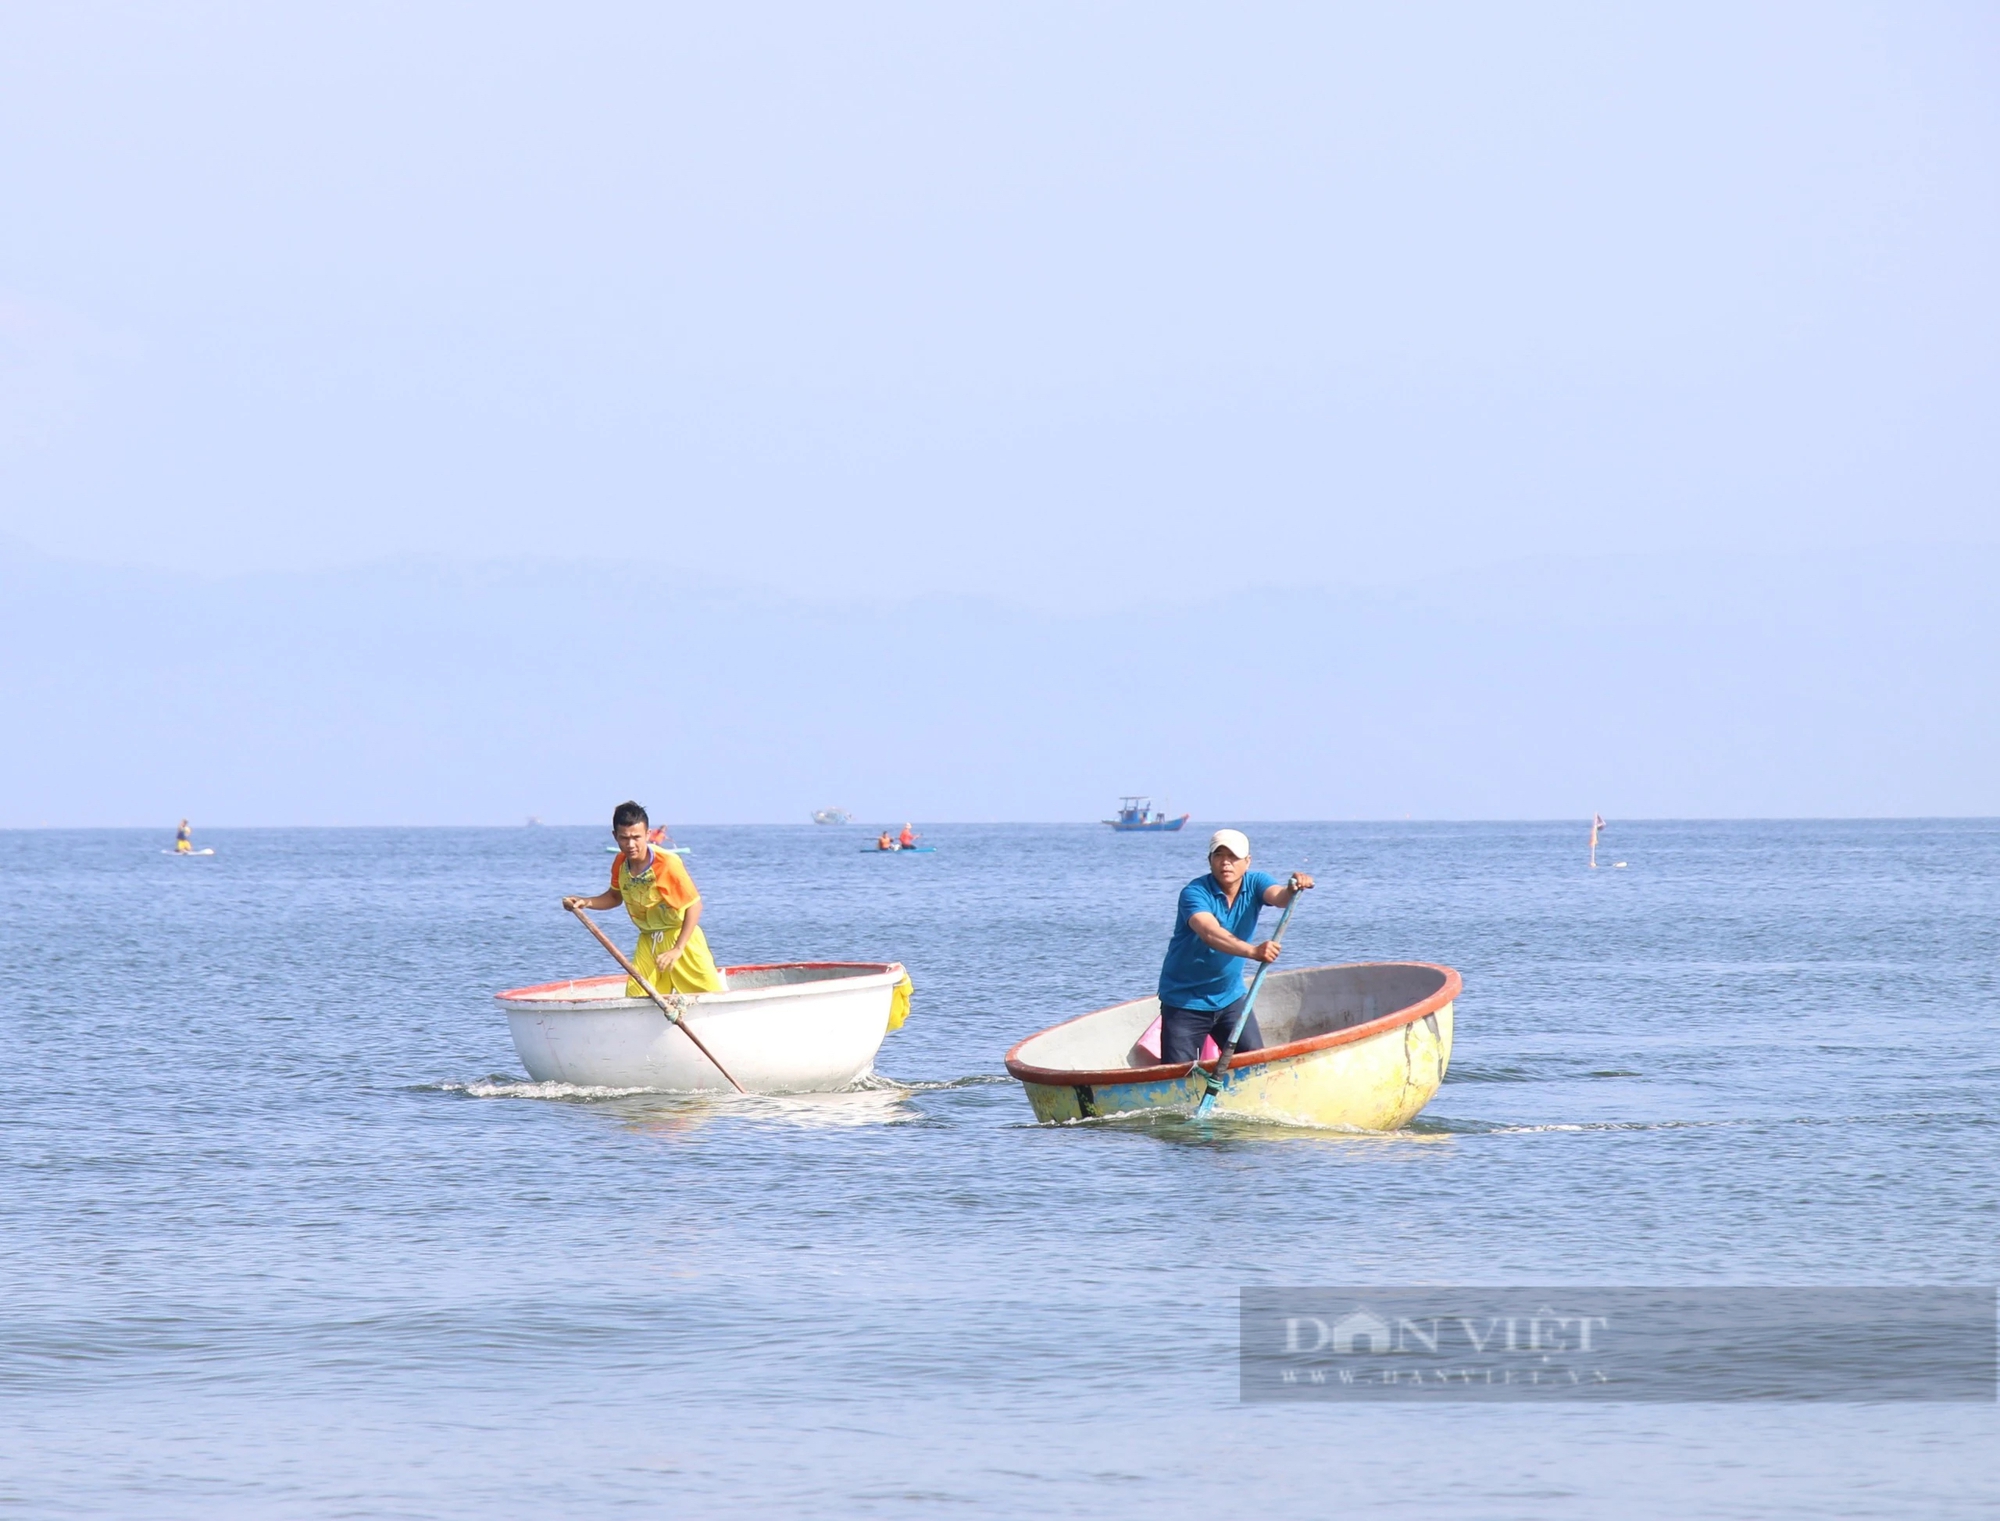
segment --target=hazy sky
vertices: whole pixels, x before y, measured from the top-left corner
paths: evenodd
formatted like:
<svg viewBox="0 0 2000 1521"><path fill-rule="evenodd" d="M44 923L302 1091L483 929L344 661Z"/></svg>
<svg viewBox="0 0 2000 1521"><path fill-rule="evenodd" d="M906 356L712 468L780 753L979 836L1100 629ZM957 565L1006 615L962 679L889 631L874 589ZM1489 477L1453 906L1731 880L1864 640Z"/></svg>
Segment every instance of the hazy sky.
<svg viewBox="0 0 2000 1521"><path fill-rule="evenodd" d="M1278 661L1254 632L1195 628L1202 609L1241 593L1268 611L1339 588L1513 589L1543 608L1558 555L1654 566L1663 621L1701 620L1704 568L1786 577L1790 557L1958 556L2000 545L2000 10L1990 5L847 5L15 5L0 11L0 538L27 585L56 585L36 556L222 578L232 605L261 606L244 573L320 574L423 557L597 566L633 561L655 586L739 596L889 609L916 599L975 598L992 621L927 623L941 672L993 645L1017 610L1081 622L1053 659L1090 673L1115 658L1180 703L1189 640L1239 641L1204 681L1229 684ZM1645 792L1660 811L1892 811L1999 806L1988 715L1977 711L1930 755L1937 787L1899 789L1882 733L1834 705L1817 753L1885 782L1832 793L1753 755L1700 793ZM1073 767L1057 790L936 804L969 817L1162 783L1138 740L1109 777ZM225 645L173 677L221 702L221 742L266 742ZM88 703L17 640L0 671L63 733L88 722ZM1542 811L1547 788L1497 792L1469 757L1419 805L1442 811ZM134 816L156 803L138 790L96 815L0 768L11 822ZM1992 624L1926 648L1926 679L1978 687ZM826 798L774 780L754 803L739 768L714 805L730 817L785 816ZM1384 791L1312 787L1263 798L1274 811L1402 810ZM1725 676L1731 648L1702 636L1660 668L1675 681ZM1119 607L1160 630L1144 648L1088 632ZM340 580L353 623L410 581ZM1610 763L1556 802L1586 812L1622 781ZM1554 691L1561 663L1531 640L1518 679ZM385 793L335 810L348 822L423 809ZM843 678L874 703L890 671L860 668ZM1331 646L1291 654L1288 668L1338 663ZM1837 682L1835 641L1805 651ZM779 700L756 668L741 700Z"/></svg>
<svg viewBox="0 0 2000 1521"><path fill-rule="evenodd" d="M1527 554L1996 537L2000 394L2000 11L1989 5L1478 5L512 6L13 5L0 23L0 256L8 404L2 531L74 555L215 569L347 562L414 551L599 558L623 540L676 564L805 590L893 565L943 590L1145 582L1377 579L1382 566Z"/></svg>

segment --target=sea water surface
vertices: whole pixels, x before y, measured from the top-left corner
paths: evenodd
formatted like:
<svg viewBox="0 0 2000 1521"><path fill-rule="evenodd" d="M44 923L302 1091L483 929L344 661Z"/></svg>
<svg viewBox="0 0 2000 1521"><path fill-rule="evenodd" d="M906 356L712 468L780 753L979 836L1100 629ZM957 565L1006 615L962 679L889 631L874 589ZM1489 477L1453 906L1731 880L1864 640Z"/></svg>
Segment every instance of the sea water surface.
<svg viewBox="0 0 2000 1521"><path fill-rule="evenodd" d="M167 832L0 832L0 1514L114 1517L461 1517L768 1514L1512 1517L1989 1517L2000 1503L2000 1426L1994 1405L1274 1406L1238 1402L1237 1290L1267 1284L1994 1284L2000 1277L2000 822L1615 823L1593 873L1577 825L1250 825L1260 867L1318 875L1288 937L1286 964L1409 957L1454 964L1466 978L1450 1079L1410 1130L1382 1137L1149 1120L1038 1128L1000 1058L1026 1032L1152 988L1178 885L1199 872L1204 834L1128 836L1091 826L932 827L936 855L872 856L861 828L682 828L719 962L894 957L914 973L915 1013L878 1058L889 1086L793 1101L577 1091L527 1082L492 992L605 967L557 898L601 886L610 862L599 829L203 831L214 858L171 859Z"/></svg>

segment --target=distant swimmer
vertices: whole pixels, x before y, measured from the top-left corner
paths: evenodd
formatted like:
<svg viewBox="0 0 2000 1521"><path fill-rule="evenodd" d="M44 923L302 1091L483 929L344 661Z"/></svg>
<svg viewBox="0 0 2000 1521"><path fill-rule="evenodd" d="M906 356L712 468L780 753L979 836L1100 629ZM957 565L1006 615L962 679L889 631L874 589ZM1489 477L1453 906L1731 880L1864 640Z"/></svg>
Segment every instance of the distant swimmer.
<svg viewBox="0 0 2000 1521"><path fill-rule="evenodd" d="M619 852L612 865L609 890L593 897L564 897L563 908L611 909L623 904L640 934L633 958L636 969L658 993L725 992L726 984L715 964L700 925L703 903L681 859L655 844L645 808L629 800L613 810L612 830ZM628 976L625 992L631 998L645 997L645 989Z"/></svg>
<svg viewBox="0 0 2000 1521"><path fill-rule="evenodd" d="M898 837L898 843L901 849L908 849L913 847L919 837L910 823L906 822Z"/></svg>
<svg viewBox="0 0 2000 1521"><path fill-rule="evenodd" d="M188 819L184 818L180 821L177 831L174 849L176 854L191 854L193 849L191 838L191 829Z"/></svg>
<svg viewBox="0 0 2000 1521"><path fill-rule="evenodd" d="M880 833L875 847L880 851L893 851L899 848L895 838L886 829Z"/></svg>

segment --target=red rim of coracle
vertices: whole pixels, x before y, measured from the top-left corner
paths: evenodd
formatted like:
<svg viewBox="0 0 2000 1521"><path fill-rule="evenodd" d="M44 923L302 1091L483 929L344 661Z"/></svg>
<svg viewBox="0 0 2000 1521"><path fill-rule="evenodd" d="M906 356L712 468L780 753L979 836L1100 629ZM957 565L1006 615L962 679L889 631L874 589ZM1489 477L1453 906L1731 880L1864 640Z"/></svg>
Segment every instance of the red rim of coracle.
<svg viewBox="0 0 2000 1521"><path fill-rule="evenodd" d="M739 973L796 968L813 970L836 969L852 969L859 977L903 971L901 963L826 962L750 964L720 968L725 977ZM521 1000L597 983L626 982L626 974L621 971L567 979L503 991L492 995L500 1000Z"/></svg>
<svg viewBox="0 0 2000 1521"><path fill-rule="evenodd" d="M1231 1072L1357 1042L1417 1021L1453 1002L1462 990L1462 978L1455 969L1439 964L1416 962L1338 964L1295 969L1301 973L1367 967L1417 967L1442 973L1445 979L1437 991L1418 1002L1365 1023L1322 1035L1235 1055L1230 1062ZM1018 1059L1022 1048L1036 1039L1108 1011L1100 1009L1027 1036L1008 1051L1005 1062L1009 1074L1021 1082L1053 1087L1100 1086L1165 1081L1187 1076L1196 1066L1193 1062L1100 1070L1054 1069L1033 1066Z"/></svg>

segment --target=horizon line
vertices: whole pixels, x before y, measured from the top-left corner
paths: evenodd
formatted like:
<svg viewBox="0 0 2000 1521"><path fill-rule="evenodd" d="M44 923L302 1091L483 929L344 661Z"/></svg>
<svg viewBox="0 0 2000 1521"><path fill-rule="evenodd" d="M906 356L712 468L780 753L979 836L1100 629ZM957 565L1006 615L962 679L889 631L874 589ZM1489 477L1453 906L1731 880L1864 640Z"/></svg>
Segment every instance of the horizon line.
<svg viewBox="0 0 2000 1521"><path fill-rule="evenodd" d="M1858 823L1982 823L2000 821L2000 814L1802 814L1790 815L1613 815L1609 821L1625 824ZM480 822L260 823L203 824L202 832L384 830L454 830L511 831L531 829L608 830L608 823L532 819L513 823ZM1211 822L1215 828L1253 826L1414 824L1419 825L1580 824L1587 829L1591 818L1581 814L1553 816L1359 816L1332 818L1235 818L1232 823L1219 816ZM886 821L853 821L846 825L821 825L808 819L803 821L684 821L669 827L693 829L759 829L866 830ZM1109 821L1089 819L960 819L956 820L912 820L928 828L1019 827L1107 827ZM52 832L172 832L174 824L40 824L0 825L0 834ZM1181 831L1153 830L1116 832L1200 835L1199 827Z"/></svg>

